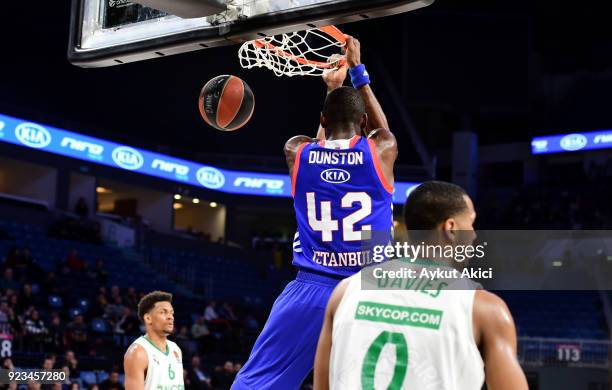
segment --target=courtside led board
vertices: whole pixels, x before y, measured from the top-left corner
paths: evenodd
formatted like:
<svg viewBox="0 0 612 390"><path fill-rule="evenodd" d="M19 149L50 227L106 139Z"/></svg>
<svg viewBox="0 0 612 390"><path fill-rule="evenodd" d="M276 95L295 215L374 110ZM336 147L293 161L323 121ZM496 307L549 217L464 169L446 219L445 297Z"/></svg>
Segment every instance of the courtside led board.
<svg viewBox="0 0 612 390"><path fill-rule="evenodd" d="M604 131L582 132L538 137L534 137L531 142L532 154L544 154L570 152L603 149L608 149L612 148L612 130L602 130Z"/></svg>
<svg viewBox="0 0 612 390"><path fill-rule="evenodd" d="M212 47L235 44L267 36L335 24L345 23L391 15L410 11L430 5L434 0L227 0L221 1L222 12L202 17L183 18L127 0L73 0L68 58L73 64L84 67L103 67L155 58ZM201 14L214 12L205 10L219 9L219 3L212 4L212 0L202 0L202 4L211 3ZM141 0L147 4L159 4L161 0ZM173 9L172 0L166 0L170 4L163 9ZM188 13L193 14L194 10L190 8Z"/></svg>
<svg viewBox="0 0 612 390"><path fill-rule="evenodd" d="M79 160L150 176L192 186L231 194L291 198L291 182L288 174L262 173L263 172L229 170L182 159L110 141L9 116L0 114L0 142L37 150ZM415 182L395 182L394 203L403 204L407 196L419 183Z"/></svg>

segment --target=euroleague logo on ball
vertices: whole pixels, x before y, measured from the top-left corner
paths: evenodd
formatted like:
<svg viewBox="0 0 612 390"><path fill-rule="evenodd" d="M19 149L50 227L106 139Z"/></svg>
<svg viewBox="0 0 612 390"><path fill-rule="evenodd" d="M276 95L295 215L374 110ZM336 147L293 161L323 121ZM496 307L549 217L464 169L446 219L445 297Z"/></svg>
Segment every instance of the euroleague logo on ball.
<svg viewBox="0 0 612 390"><path fill-rule="evenodd" d="M210 167L202 167L197 171L196 176L197 180L205 187L211 189L217 189L222 187L225 183L225 178L223 174L217 169Z"/></svg>
<svg viewBox="0 0 612 390"><path fill-rule="evenodd" d="M129 170L136 170L142 167L144 163L144 159L141 153L134 149L129 147L121 146L114 149L112 153L112 157L116 164L122 168Z"/></svg>
<svg viewBox="0 0 612 390"><path fill-rule="evenodd" d="M254 111L255 102L253 93L249 86L241 79L235 76L227 75L221 75L212 79L205 84L200 93L198 104L200 113L205 122L216 129L224 131L233 131L245 126L250 119Z"/></svg>

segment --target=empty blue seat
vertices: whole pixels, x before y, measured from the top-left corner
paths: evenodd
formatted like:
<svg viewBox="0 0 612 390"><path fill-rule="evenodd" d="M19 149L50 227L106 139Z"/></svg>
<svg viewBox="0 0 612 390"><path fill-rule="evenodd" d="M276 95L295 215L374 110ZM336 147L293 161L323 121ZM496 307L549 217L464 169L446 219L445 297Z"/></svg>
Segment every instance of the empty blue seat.
<svg viewBox="0 0 612 390"><path fill-rule="evenodd" d="M78 306L83 312L87 312L87 311L89 308L89 300L85 299L86 298L82 298L78 300Z"/></svg>
<svg viewBox="0 0 612 390"><path fill-rule="evenodd" d="M107 379L108 379L109 375L107 372L103 371L99 371L98 374L98 383L100 383Z"/></svg>
<svg viewBox="0 0 612 390"><path fill-rule="evenodd" d="M86 384L89 385L97 383L97 377L95 372L91 371L81 371L80 375L80 379Z"/></svg>
<svg viewBox="0 0 612 390"><path fill-rule="evenodd" d="M94 318L92 321L92 329L94 332L101 333L107 333L108 331L108 326L106 322L103 319L99 318Z"/></svg>
<svg viewBox="0 0 612 390"><path fill-rule="evenodd" d="M48 298L48 302L50 307L57 308L61 308L63 305L63 301L61 297L56 295L50 295Z"/></svg>

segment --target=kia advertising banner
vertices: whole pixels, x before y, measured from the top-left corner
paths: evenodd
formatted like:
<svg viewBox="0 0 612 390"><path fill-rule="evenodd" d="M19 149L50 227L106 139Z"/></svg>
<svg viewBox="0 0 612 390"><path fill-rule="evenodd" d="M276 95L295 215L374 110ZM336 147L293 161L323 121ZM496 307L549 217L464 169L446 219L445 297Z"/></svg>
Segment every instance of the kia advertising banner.
<svg viewBox="0 0 612 390"><path fill-rule="evenodd" d="M288 175L222 169L157 153L88 136L73 132L39 124L0 114L0 141L16 145L23 146L81 160L125 170L217 191L233 194L280 197L291 197L291 183ZM420 183L410 182L395 182L394 203L403 204L407 195ZM342 172L331 172L329 178L339 180Z"/></svg>

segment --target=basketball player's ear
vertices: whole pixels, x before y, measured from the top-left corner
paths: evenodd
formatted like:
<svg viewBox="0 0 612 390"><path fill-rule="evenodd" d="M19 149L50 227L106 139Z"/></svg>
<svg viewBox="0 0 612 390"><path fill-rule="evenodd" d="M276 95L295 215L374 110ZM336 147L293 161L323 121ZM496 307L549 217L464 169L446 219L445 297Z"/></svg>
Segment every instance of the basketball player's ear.
<svg viewBox="0 0 612 390"><path fill-rule="evenodd" d="M327 127L327 119L324 114L325 113L321 112L320 117L320 124L325 130Z"/></svg>
<svg viewBox="0 0 612 390"><path fill-rule="evenodd" d="M368 123L368 117L367 113L364 113L362 116L361 120L360 127L362 131L362 132L366 133L366 131Z"/></svg>
<svg viewBox="0 0 612 390"><path fill-rule="evenodd" d="M145 313L143 317L145 324L151 324L151 317L149 313Z"/></svg>
<svg viewBox="0 0 612 390"><path fill-rule="evenodd" d="M442 230L444 237L444 239L448 242L455 242L456 240L456 229L458 228L456 220L453 218L448 218L443 222L442 226Z"/></svg>

